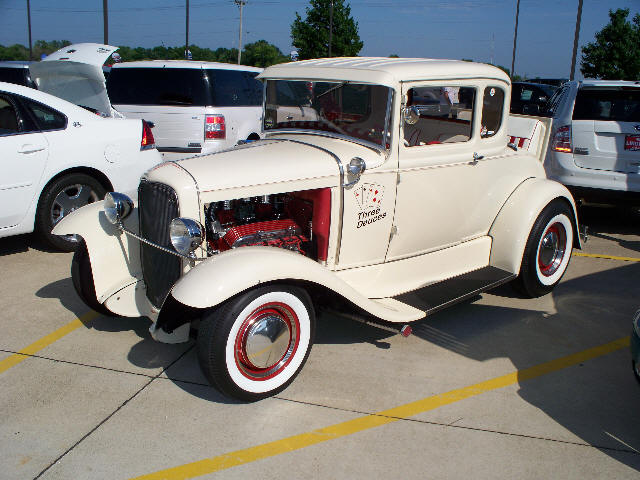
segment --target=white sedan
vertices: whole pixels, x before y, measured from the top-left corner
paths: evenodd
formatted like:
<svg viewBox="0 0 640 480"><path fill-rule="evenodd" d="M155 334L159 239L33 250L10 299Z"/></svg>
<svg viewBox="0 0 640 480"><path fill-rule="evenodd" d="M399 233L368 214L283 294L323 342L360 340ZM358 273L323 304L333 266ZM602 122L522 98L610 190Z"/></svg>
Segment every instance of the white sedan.
<svg viewBox="0 0 640 480"><path fill-rule="evenodd" d="M113 190L135 192L142 174L162 160L156 149L150 126L140 119L105 118L59 98L40 91L17 85L0 82L0 216L0 237L36 231L49 246L61 250L72 250L75 246L74 237L59 237L51 233L52 228L66 215L75 209L103 198L106 192Z"/></svg>

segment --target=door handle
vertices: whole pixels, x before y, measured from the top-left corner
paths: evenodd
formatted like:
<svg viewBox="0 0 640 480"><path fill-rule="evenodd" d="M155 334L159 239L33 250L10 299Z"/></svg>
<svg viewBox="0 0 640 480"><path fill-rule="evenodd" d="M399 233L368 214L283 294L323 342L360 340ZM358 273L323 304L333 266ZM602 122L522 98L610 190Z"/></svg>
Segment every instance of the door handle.
<svg viewBox="0 0 640 480"><path fill-rule="evenodd" d="M480 155L476 152L474 152L473 155L473 159L471 163L472 164L474 165L478 163L478 161L483 159L484 157L484 155Z"/></svg>
<svg viewBox="0 0 640 480"><path fill-rule="evenodd" d="M45 148L46 147L40 145L24 144L26 145L22 145L18 150L18 153L27 154L33 153L44 150Z"/></svg>

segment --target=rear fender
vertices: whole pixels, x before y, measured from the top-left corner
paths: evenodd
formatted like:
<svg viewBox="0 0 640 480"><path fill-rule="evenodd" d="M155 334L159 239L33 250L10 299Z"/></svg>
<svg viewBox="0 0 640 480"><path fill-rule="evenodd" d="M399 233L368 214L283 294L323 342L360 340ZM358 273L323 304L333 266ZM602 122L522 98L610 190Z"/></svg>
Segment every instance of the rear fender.
<svg viewBox="0 0 640 480"><path fill-rule="evenodd" d="M576 208L572 195L564 186L557 182L543 178L530 178L520 184L511 195L498 214L488 234L493 238L489 265L518 274L527 240L534 223L541 212L548 204L557 199L564 201L569 205L573 213L572 221L574 232L574 248L581 248L581 241L578 232L578 220Z"/></svg>

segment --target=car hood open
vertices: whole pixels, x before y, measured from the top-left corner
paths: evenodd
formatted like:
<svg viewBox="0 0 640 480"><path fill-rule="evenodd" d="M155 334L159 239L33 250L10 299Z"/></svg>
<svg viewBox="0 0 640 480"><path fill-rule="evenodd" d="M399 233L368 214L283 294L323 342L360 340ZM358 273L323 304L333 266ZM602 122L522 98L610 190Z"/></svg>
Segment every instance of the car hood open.
<svg viewBox="0 0 640 480"><path fill-rule="evenodd" d="M89 108L110 116L119 116L112 107L107 93L105 79L102 67L104 63L112 53L116 51L119 47L92 43L81 43L67 46L51 54L41 61L30 64L29 68L31 75L39 90L59 97L80 106Z"/></svg>

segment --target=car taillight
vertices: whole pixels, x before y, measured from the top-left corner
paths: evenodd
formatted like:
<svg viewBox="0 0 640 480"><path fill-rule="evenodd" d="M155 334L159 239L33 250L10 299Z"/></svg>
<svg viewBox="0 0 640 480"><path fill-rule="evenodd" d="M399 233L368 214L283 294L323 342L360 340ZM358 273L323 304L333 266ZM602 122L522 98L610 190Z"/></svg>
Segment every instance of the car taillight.
<svg viewBox="0 0 640 480"><path fill-rule="evenodd" d="M141 143L141 150L145 150L155 148L155 142L154 137L152 133L151 128L148 123L143 120L143 127Z"/></svg>
<svg viewBox="0 0 640 480"><path fill-rule="evenodd" d="M556 131L552 141L551 149L558 152L567 153L572 153L571 128L571 126L562 126Z"/></svg>
<svg viewBox="0 0 640 480"><path fill-rule="evenodd" d="M226 139L226 133L225 120L224 116L218 115L205 115L205 140L214 139Z"/></svg>

